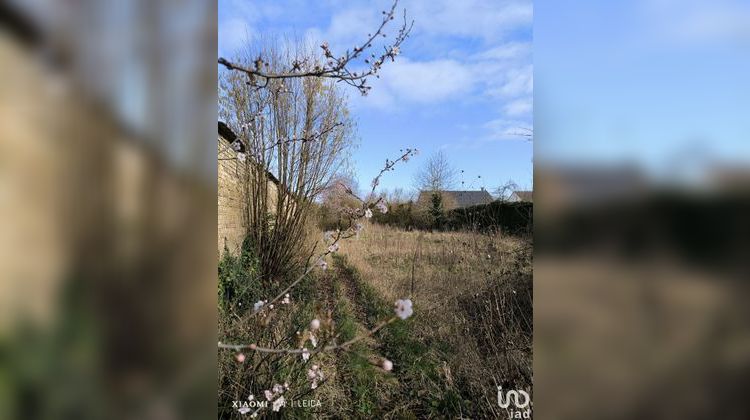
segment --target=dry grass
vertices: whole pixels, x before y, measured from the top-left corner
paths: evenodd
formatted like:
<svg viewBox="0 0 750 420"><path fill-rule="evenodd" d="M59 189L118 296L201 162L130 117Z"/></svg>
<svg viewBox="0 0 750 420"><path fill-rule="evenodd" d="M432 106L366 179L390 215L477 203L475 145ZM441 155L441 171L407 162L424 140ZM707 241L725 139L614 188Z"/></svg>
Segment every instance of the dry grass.
<svg viewBox="0 0 750 420"><path fill-rule="evenodd" d="M496 399L496 386L502 385L504 389L525 389L531 392L532 372L532 314L531 245L524 239L466 232L437 233L407 232L373 224L368 226L359 239L348 242L343 251L365 281L388 301L409 296L414 300L416 318L413 330L418 339L427 346L442 366L441 373L446 386L458 388L463 399L460 412L476 416L495 416L500 414Z"/></svg>
<svg viewBox="0 0 750 420"><path fill-rule="evenodd" d="M257 342L286 347L285 339L308 323L310 319L329 313L342 342L362 333L393 314L392 303L399 298L412 297L416 314L408 320L397 322L346 350L315 356L310 363L319 363L329 379L312 393L304 376L305 368L299 357L282 356L269 358L259 354L248 354L245 364L237 364L231 352L220 351L220 397L223 418L241 418L231 407L231 401L244 398L251 393L258 395L276 383L288 381L294 394L304 394L322 401L324 406L316 409L285 409L284 416L292 418L491 418L507 416L497 404L496 387L531 390L532 296L530 243L522 239L465 232L441 233L406 232L374 224L366 227L359 238L342 242L342 254L330 258L331 270L315 273L292 292L293 304L279 309L270 324L247 321L240 314L257 299L276 293L284 285L257 281L253 259L240 259L231 264L226 258L220 267L220 277L228 286L241 285L220 320L220 339L235 342ZM386 373L372 363L384 357L394 362L394 370Z"/></svg>

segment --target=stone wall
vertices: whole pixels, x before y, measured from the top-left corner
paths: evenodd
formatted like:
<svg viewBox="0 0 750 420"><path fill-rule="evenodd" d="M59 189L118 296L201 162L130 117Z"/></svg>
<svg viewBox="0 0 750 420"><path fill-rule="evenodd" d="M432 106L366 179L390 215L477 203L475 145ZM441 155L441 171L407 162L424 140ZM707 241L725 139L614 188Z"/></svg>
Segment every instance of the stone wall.
<svg viewBox="0 0 750 420"><path fill-rule="evenodd" d="M247 223L247 204L245 187L241 181L246 178L246 167L236 159L236 153L227 141L220 137L217 142L218 148L218 250L220 255L224 252L225 246L231 252L236 254L239 250L245 235Z"/></svg>

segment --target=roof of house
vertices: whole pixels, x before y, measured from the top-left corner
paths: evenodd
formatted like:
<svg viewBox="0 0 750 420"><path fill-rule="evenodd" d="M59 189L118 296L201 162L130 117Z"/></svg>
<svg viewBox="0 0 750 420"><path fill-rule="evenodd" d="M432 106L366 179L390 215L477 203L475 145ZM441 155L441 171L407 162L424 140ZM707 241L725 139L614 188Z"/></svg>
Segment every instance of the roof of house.
<svg viewBox="0 0 750 420"><path fill-rule="evenodd" d="M218 121L218 127L219 141L224 140L231 144L239 138L231 129L227 124L222 121ZM269 178L274 184L281 185L278 179L271 171L266 171ZM237 151L239 153L246 153L246 148L243 142L240 139L239 143L240 147Z"/></svg>
<svg viewBox="0 0 750 420"><path fill-rule="evenodd" d="M487 190L479 190L477 191L442 191L441 193L451 198L455 203L456 207L460 208L483 204L488 204L494 200ZM432 193L431 191L421 191L418 200L419 201L429 200Z"/></svg>
<svg viewBox="0 0 750 420"><path fill-rule="evenodd" d="M533 195L533 191L515 191L512 193L518 197L520 201L528 202L532 202Z"/></svg>

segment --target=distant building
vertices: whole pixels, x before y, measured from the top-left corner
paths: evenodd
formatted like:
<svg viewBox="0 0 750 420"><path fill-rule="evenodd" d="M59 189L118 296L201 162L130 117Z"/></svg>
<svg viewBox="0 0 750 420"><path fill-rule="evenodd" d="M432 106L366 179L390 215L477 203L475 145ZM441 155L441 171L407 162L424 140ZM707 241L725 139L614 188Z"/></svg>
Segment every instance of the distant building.
<svg viewBox="0 0 750 420"><path fill-rule="evenodd" d="M533 202L533 191L514 191L511 195L508 200L510 202Z"/></svg>
<svg viewBox="0 0 750 420"><path fill-rule="evenodd" d="M443 205L446 211L457 208L461 208L490 203L494 201L493 197L485 189L475 191L442 191L438 192L442 195ZM427 206L431 205L433 193L432 191L421 191L417 201L418 205Z"/></svg>

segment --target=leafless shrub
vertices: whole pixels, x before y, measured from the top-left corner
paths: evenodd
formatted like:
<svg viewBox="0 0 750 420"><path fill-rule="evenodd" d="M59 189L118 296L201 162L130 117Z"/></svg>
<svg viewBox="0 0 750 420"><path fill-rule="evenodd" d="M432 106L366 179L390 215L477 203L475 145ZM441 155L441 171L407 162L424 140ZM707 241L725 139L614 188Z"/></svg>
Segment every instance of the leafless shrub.
<svg viewBox="0 0 750 420"><path fill-rule="evenodd" d="M244 75L229 71L221 77L221 113L223 118L238 130L240 144L247 167L248 233L260 259L263 275L267 279L293 272L304 262L302 247L305 243L305 234L313 201L329 184L334 174L345 164L354 136L354 124L348 111L345 96L333 82L314 77L274 80L264 89L258 89L247 84ZM274 43L268 42L255 47L271 70L281 68L290 57L298 57L305 52L304 47L282 47ZM239 59L242 63L250 61L255 52L249 52Z"/></svg>

